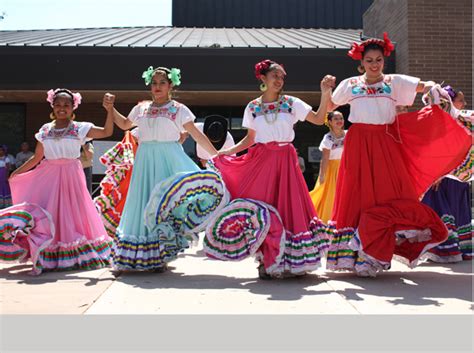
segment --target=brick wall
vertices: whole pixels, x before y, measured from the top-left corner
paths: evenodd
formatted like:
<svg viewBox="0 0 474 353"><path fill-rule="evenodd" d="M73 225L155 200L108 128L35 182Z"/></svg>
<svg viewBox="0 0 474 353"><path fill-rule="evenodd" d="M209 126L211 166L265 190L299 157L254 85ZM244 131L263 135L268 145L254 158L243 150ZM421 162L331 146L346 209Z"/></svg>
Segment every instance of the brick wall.
<svg viewBox="0 0 474 353"><path fill-rule="evenodd" d="M364 34L381 37L383 31L387 31L392 39L397 42L396 53L396 72L419 77L423 80L433 80L440 83L443 81L464 92L469 108L473 108L472 84L473 80L472 71L472 0L454 0L450 1L436 0L376 0L364 15Z"/></svg>
<svg viewBox="0 0 474 353"><path fill-rule="evenodd" d="M383 32L388 32L390 38L396 45L395 57L396 59L396 68L397 72L407 73L409 68L408 63L409 53L407 40L408 36L407 0L387 0L381 1L375 0L374 2L365 13L363 17L364 34L365 36L382 38Z"/></svg>

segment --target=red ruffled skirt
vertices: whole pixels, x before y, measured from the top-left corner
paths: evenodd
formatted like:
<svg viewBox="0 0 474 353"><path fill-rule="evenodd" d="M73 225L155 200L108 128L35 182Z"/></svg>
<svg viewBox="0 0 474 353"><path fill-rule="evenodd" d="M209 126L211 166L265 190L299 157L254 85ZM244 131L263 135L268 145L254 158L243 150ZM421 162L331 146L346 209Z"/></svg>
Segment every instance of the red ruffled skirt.
<svg viewBox="0 0 474 353"><path fill-rule="evenodd" d="M435 181L455 168L462 162L471 145L471 136L467 131L458 125L452 117L437 106L428 106L417 112L399 115L394 123L389 125L352 124L345 139L345 145L338 177L334 207L331 225L333 234L328 253L328 269L354 269L362 275L375 275L377 270L389 268L392 257L396 254L413 267L421 255L429 249L446 240L448 232L437 215L432 210L418 202L421 197Z"/></svg>
<svg viewBox="0 0 474 353"><path fill-rule="evenodd" d="M274 264L266 268L267 274L278 275L283 273L300 274L319 268L322 252L327 246L327 240L321 231L322 225L321 221L317 219L315 210L302 174L299 168L296 151L292 143L282 143L272 142L264 144L259 143L249 149L248 153L240 157L222 156L215 159L214 163L220 172L225 183L233 199L240 198L257 200L273 206L278 212L285 230L279 237L267 237L258 250L263 254L264 262Z"/></svg>
<svg viewBox="0 0 474 353"><path fill-rule="evenodd" d="M109 236L116 240L116 230L119 224L127 196L132 174L134 159L138 146L133 137L130 131L126 131L123 139L104 154L100 159L101 163L107 167L104 178L101 182L101 191L99 196L94 199L94 203L99 211L106 230Z"/></svg>

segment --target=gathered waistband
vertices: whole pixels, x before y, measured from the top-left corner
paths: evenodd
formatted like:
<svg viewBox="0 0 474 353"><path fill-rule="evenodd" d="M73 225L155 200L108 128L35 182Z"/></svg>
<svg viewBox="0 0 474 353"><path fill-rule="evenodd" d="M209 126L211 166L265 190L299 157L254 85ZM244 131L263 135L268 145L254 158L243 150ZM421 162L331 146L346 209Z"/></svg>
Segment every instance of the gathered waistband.
<svg viewBox="0 0 474 353"><path fill-rule="evenodd" d="M62 158L60 159L44 159L42 163L47 163L51 164L60 165L69 164L80 163L79 159L72 159L66 158Z"/></svg>
<svg viewBox="0 0 474 353"><path fill-rule="evenodd" d="M179 144L179 142L177 141L160 141L153 140L149 141L140 141L139 145L145 144L148 145L166 145Z"/></svg>
<svg viewBox="0 0 474 353"><path fill-rule="evenodd" d="M285 148L289 146L293 146L292 142L283 142L271 141L273 142L261 143L257 143L256 142L255 147L259 146L272 149Z"/></svg>
<svg viewBox="0 0 474 353"><path fill-rule="evenodd" d="M383 124L377 125L373 124L357 123L353 123L350 128L362 129L366 130L381 131L386 131L386 128L393 124Z"/></svg>

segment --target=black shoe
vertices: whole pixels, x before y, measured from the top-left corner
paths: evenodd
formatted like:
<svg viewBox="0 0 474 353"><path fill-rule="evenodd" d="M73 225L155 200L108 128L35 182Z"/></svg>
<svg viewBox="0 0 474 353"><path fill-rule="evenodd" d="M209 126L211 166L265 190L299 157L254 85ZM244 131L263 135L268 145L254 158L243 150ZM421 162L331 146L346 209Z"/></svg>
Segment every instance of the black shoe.
<svg viewBox="0 0 474 353"><path fill-rule="evenodd" d="M260 279L265 280L269 280L273 278L267 273L266 274L265 268L263 264L260 264L258 268L258 274Z"/></svg>
<svg viewBox="0 0 474 353"><path fill-rule="evenodd" d="M168 268L166 264L161 267L155 268L152 271L156 273L163 273L169 270L168 269Z"/></svg>
<svg viewBox="0 0 474 353"><path fill-rule="evenodd" d="M112 268L111 273L115 278L119 277L122 273L122 270L117 269L113 269Z"/></svg>

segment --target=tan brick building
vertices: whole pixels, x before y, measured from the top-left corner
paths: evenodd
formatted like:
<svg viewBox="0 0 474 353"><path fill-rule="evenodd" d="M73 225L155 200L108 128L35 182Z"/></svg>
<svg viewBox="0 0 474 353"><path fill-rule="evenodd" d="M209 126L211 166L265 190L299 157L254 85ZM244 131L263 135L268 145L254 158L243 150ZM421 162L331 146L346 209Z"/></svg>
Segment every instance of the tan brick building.
<svg viewBox="0 0 474 353"><path fill-rule="evenodd" d="M469 108L473 107L473 92L472 59L473 55L472 38L473 27L472 18L472 0L375 0L363 16L363 23L364 35L381 37L384 31L388 32L392 40L396 42L396 72L419 77L424 80L433 80L440 83L444 82L464 92Z"/></svg>

